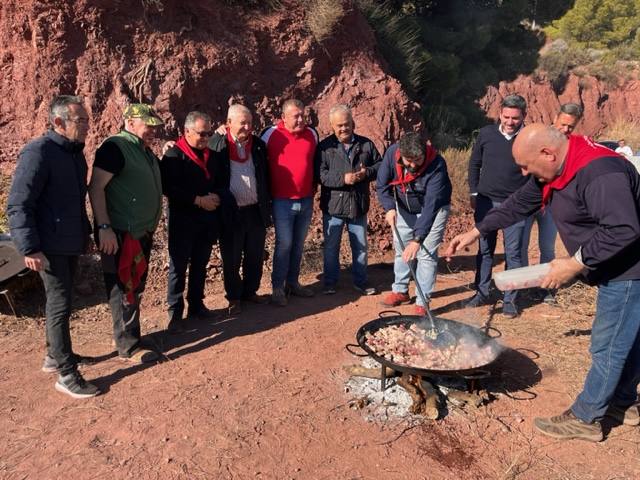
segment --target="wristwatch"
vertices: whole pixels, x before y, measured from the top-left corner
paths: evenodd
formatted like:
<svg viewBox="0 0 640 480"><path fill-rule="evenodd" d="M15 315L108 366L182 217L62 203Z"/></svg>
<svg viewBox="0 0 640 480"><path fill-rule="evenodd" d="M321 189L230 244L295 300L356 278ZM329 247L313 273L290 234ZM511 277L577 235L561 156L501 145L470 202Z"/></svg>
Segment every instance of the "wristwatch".
<svg viewBox="0 0 640 480"><path fill-rule="evenodd" d="M103 224L98 225L98 229L103 230L110 229L112 225L105 223Z"/></svg>

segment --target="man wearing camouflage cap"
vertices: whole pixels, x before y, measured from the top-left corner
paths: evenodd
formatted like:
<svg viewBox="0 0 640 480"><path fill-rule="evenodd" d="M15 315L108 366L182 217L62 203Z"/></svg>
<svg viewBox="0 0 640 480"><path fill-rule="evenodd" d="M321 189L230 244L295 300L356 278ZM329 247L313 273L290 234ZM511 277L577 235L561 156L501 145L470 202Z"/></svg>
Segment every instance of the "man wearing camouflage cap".
<svg viewBox="0 0 640 480"><path fill-rule="evenodd" d="M158 360L158 353L141 346L140 315L140 298L144 289L153 235L160 219L162 207L162 188L158 159L150 149L150 145L155 136L157 127L164 124L149 104L131 104L124 111L124 128L117 134L106 139L96 152L89 191L96 227L96 242L101 252L104 277L113 323L115 344L121 359L134 363L146 363Z"/></svg>

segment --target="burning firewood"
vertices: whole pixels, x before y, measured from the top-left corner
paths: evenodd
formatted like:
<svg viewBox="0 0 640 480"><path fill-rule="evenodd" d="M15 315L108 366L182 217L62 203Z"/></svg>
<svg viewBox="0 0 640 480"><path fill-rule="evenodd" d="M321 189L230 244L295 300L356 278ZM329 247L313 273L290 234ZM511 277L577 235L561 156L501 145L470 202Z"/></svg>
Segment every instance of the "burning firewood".
<svg viewBox="0 0 640 480"><path fill-rule="evenodd" d="M484 403L485 399L482 395L462 391L453 389L448 389L446 396L447 400L457 406L468 404L476 408L480 407Z"/></svg>
<svg viewBox="0 0 640 480"><path fill-rule="evenodd" d="M368 368L357 365L347 365L342 368L351 376L356 376L363 377L367 378L380 379L382 374L381 372L381 368ZM386 373L387 378L392 377L399 373L391 369L387 368Z"/></svg>
<svg viewBox="0 0 640 480"><path fill-rule="evenodd" d="M439 413L437 403L437 393L435 389L429 382L421 381L420 377L405 374L397 380L397 384L405 389L414 402L410 408L411 413L423 415L429 419L438 419Z"/></svg>

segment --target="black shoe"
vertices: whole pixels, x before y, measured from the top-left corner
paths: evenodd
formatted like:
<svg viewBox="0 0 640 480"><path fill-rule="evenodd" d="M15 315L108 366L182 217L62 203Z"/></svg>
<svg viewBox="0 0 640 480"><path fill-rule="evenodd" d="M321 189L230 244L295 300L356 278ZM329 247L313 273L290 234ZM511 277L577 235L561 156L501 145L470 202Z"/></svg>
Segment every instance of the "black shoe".
<svg viewBox="0 0 640 480"><path fill-rule="evenodd" d="M299 297L309 298L315 295L314 291L309 287L302 286L298 283L294 284L288 284L285 289L288 294Z"/></svg>
<svg viewBox="0 0 640 480"><path fill-rule="evenodd" d="M192 319L201 319L199 320L214 318L216 315L214 311L209 309L206 306L202 305L197 307L191 308L188 309L187 318Z"/></svg>
<svg viewBox="0 0 640 480"><path fill-rule="evenodd" d="M488 305L491 303L487 297L478 292L472 298L465 302L464 307L467 308L474 308L486 305Z"/></svg>
<svg viewBox="0 0 640 480"><path fill-rule="evenodd" d="M169 334L178 334L186 332L182 324L182 320L172 319L168 322L166 329Z"/></svg>
<svg viewBox="0 0 640 480"><path fill-rule="evenodd" d="M548 305L557 306L558 304L555 296L556 294L556 290L550 289L546 289L544 295L543 302Z"/></svg>
<svg viewBox="0 0 640 480"><path fill-rule="evenodd" d="M45 356L41 370L46 373L59 373L60 370L57 361L51 357L47 354ZM84 357L73 353L75 360L76 366L82 366L91 365L93 359L90 357Z"/></svg>
<svg viewBox="0 0 640 480"><path fill-rule="evenodd" d="M354 289L360 293L365 296L369 296L376 295L380 292L374 287L368 286L362 286L354 285Z"/></svg>
<svg viewBox="0 0 640 480"><path fill-rule="evenodd" d="M98 387L88 382L86 382L79 372L75 371L71 373L63 376L61 374L55 384L55 389L60 392L67 394L76 399L81 399L93 397L101 393Z"/></svg>
<svg viewBox="0 0 640 480"><path fill-rule="evenodd" d="M332 295L338 292L335 285L327 285L325 286L324 286L322 291L323 295Z"/></svg>
<svg viewBox="0 0 640 480"><path fill-rule="evenodd" d="M503 305L502 310L502 314L507 318L514 318L518 317L519 313L519 312L515 303L511 302L505 302Z"/></svg>

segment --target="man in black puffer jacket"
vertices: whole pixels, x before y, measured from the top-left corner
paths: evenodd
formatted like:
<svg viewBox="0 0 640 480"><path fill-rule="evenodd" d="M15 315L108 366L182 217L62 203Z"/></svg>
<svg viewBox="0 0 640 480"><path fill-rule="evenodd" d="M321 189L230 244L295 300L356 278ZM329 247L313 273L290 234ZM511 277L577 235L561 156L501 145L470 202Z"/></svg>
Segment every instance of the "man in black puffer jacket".
<svg viewBox="0 0 640 480"><path fill-rule="evenodd" d="M369 185L376 177L381 158L374 144L368 138L354 134L354 124L351 111L346 105L336 105L330 111L329 117L334 134L324 139L319 145L316 151L316 166L321 186L320 207L323 213L324 251L324 294L335 294L339 275L339 260L340 246L343 228L347 226L352 254L352 270L354 289L365 295L372 295L377 293L376 289L367 284L367 214L370 202Z"/></svg>
<svg viewBox="0 0 640 480"><path fill-rule="evenodd" d="M69 326L73 278L79 255L86 251L90 230L85 204L87 189L87 165L83 153L84 143L88 130L88 116L81 97L62 95L54 98L49 108L49 118L52 128L43 136L28 143L20 154L8 201L7 210L11 235L17 249L25 258L25 264L29 269L39 272L44 284L46 295L46 327L47 353L43 370L50 372L60 372L55 389L76 398L88 398L100 393L97 387L85 381L76 369L79 357L73 354Z"/></svg>

